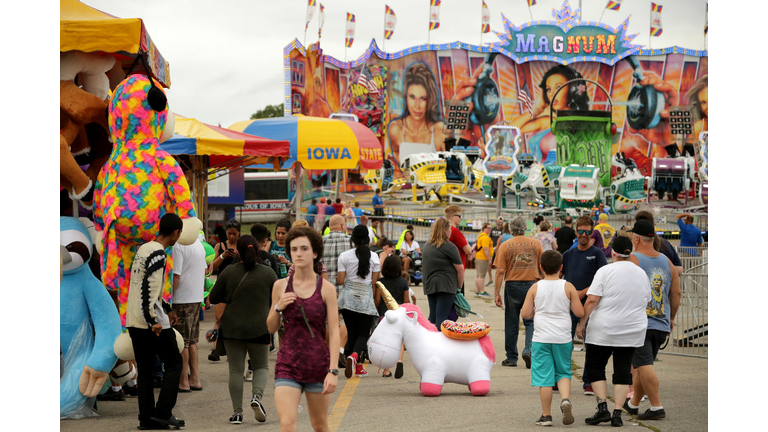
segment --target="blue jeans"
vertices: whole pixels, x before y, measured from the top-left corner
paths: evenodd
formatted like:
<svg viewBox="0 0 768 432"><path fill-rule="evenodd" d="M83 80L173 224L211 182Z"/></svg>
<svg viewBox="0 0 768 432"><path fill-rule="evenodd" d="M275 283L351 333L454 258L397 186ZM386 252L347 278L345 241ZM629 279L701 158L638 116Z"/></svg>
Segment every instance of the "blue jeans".
<svg viewBox="0 0 768 432"><path fill-rule="evenodd" d="M505 315L505 348L507 360L513 363L517 363L518 359L518 353L517 344L519 333L519 329L520 311L524 303L528 291L535 281L506 281L504 291ZM523 319L525 330L525 342L523 353L530 353L533 333L534 329L534 323L533 319Z"/></svg>
<svg viewBox="0 0 768 432"><path fill-rule="evenodd" d="M457 320L458 316L455 313L454 303L456 295L447 293L436 293L427 295L429 308L429 315L428 320L432 323L439 329L443 321L451 318L452 311Z"/></svg>

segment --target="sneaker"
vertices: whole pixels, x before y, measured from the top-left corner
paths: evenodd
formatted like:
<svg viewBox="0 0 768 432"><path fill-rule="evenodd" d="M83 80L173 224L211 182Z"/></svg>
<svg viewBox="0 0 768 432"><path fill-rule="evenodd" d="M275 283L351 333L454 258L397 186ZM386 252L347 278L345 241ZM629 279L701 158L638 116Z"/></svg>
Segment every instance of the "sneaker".
<svg viewBox="0 0 768 432"><path fill-rule="evenodd" d="M345 377L350 379L353 375L353 373L356 369L357 361L358 360L357 353L352 353L351 355L347 357L345 367Z"/></svg>
<svg viewBox="0 0 768 432"><path fill-rule="evenodd" d="M572 414L572 405L569 399L565 398L567 399L563 399L560 405L560 408L563 415L563 425L569 425L574 423L574 418Z"/></svg>
<svg viewBox="0 0 768 432"><path fill-rule="evenodd" d="M591 385L586 385L588 386L584 387L584 395L589 396L594 396L594 391Z"/></svg>
<svg viewBox="0 0 768 432"><path fill-rule="evenodd" d="M244 380L247 382L252 382L253 376L253 371L251 370L247 370L246 375L245 373Z"/></svg>
<svg viewBox="0 0 768 432"><path fill-rule="evenodd" d="M641 402L648 400L648 396L647 395L643 395L642 399L641 397Z"/></svg>
<svg viewBox="0 0 768 432"><path fill-rule="evenodd" d="M110 386L107 391L103 394L97 395L97 401L125 401L125 394L122 389L118 391L114 391Z"/></svg>
<svg viewBox="0 0 768 432"><path fill-rule="evenodd" d="M229 419L229 423L234 424L242 424L243 420L243 414L241 413L235 412Z"/></svg>
<svg viewBox="0 0 768 432"><path fill-rule="evenodd" d="M511 367L516 367L517 365L517 363L507 359L504 359L501 364L502 366Z"/></svg>
<svg viewBox="0 0 768 432"><path fill-rule="evenodd" d="M639 408L631 408L629 405L629 399L627 399L624 404L623 406L624 410L625 410L631 415L637 416L639 412Z"/></svg>
<svg viewBox="0 0 768 432"><path fill-rule="evenodd" d="M213 349L211 349L211 351L209 355L208 356L208 360L213 362L220 361L220 356L218 356L215 352L215 348Z"/></svg>
<svg viewBox="0 0 768 432"><path fill-rule="evenodd" d="M543 426L553 426L552 418L551 414L550 416L546 416L542 415L535 423L536 425Z"/></svg>
<svg viewBox="0 0 768 432"><path fill-rule="evenodd" d="M485 285L487 287L493 285L494 282L491 280L492 281L488 281Z"/></svg>
<svg viewBox="0 0 768 432"><path fill-rule="evenodd" d="M487 298L492 298L492 296L486 291L482 291L484 292L480 292L476 293L476 297Z"/></svg>
<svg viewBox="0 0 768 432"><path fill-rule="evenodd" d="M254 395L251 400L250 405L254 412L256 420L259 422L266 422L266 413L264 408L259 398Z"/></svg>
<svg viewBox="0 0 768 432"><path fill-rule="evenodd" d="M346 368L346 360L342 353L339 357L338 360L338 366L341 370L342 369Z"/></svg>
<svg viewBox="0 0 768 432"><path fill-rule="evenodd" d="M659 410L654 411L649 408L643 413L637 415L637 420L656 420L665 418L665 411L663 408Z"/></svg>
<svg viewBox="0 0 768 432"><path fill-rule="evenodd" d="M611 421L611 414L608 410L602 411L598 410L594 415L590 417L585 419L585 423L591 425L596 425L600 423L605 422Z"/></svg>
<svg viewBox="0 0 768 432"><path fill-rule="evenodd" d="M611 426L615 427L619 427L623 426L623 422L621 418L621 411L618 411L614 410L614 412L611 418Z"/></svg>
<svg viewBox="0 0 768 432"><path fill-rule="evenodd" d="M368 373L365 368L363 364L358 363L356 366L355 372L355 376L360 377L364 377L368 375Z"/></svg>
<svg viewBox="0 0 768 432"><path fill-rule="evenodd" d="M131 385L124 384L123 386L123 390L126 397L130 397L133 398L138 397L138 392L137 385L129 386Z"/></svg>
<svg viewBox="0 0 768 432"><path fill-rule="evenodd" d="M529 352L524 352L522 355L522 359L524 360L526 367L526 368L531 369L531 353Z"/></svg>

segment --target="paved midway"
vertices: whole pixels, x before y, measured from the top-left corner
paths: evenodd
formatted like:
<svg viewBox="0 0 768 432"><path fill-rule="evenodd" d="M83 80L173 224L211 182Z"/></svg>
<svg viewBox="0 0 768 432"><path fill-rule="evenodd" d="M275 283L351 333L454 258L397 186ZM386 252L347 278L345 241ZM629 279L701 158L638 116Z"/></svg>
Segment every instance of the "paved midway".
<svg viewBox="0 0 768 432"><path fill-rule="evenodd" d="M489 300L475 298L471 293L468 298L474 310L484 317L472 319L488 322L492 327L491 337L497 354L497 362L491 373L491 391L486 397L472 397L465 385L446 384L440 397L424 398L419 392L419 377L405 352L405 373L402 379L382 378L374 365L366 364L369 377L347 379L341 374L336 392L332 395L329 422L332 431L382 431L405 430L409 431L476 430L500 431L517 430L525 431L537 429L535 422L541 413L537 387L530 387L530 370L526 369L523 360L517 368L501 367L504 356L503 312ZM213 327L213 309L209 309L200 327L201 339L199 354L203 391L179 394L174 414L187 422L186 431L206 431L248 429L279 431L279 423L273 400L275 353L270 354L270 374L263 399L267 414L267 423L257 423L248 405L249 398L243 397L245 422L241 425L230 425L227 420L232 413L227 383L228 367L225 358L218 362L210 362L207 358L211 345L204 340L204 333ZM703 431L708 429L708 359L660 354L661 361L655 365L660 378L662 399L667 415L666 419L639 423L624 412L624 427L636 432L644 430L673 431ZM138 424L137 398L128 398L123 402L99 402L99 417L70 421L60 421L60 430L82 432L135 431ZM574 407L575 424L563 427L559 406L559 393L554 394L552 413L555 427L577 431L595 431L597 427L584 425L584 418L591 416L596 406L595 397L582 395L580 376L583 372L584 351L574 352L573 359L578 368L574 373L572 400ZM302 397L298 431L311 431L305 399ZM424 312L429 310L421 286L413 288L417 296L417 304ZM474 269L466 272L467 285L471 286L475 276ZM524 344L524 331L519 339L519 350ZM650 407L646 400L641 406L641 412ZM245 383L245 393L250 394L250 383ZM613 366L609 363L607 377L611 376ZM603 423L602 428L610 428L609 423Z"/></svg>

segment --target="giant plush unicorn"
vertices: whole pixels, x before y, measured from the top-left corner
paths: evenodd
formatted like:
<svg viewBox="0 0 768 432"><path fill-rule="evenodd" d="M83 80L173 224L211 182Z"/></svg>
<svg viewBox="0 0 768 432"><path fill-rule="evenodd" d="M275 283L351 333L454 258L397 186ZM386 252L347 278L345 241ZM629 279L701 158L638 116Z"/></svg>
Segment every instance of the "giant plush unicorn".
<svg viewBox="0 0 768 432"><path fill-rule="evenodd" d="M424 396L440 396L445 382L468 385L472 396L485 396L490 390L490 371L495 362L495 351L489 336L471 340L460 340L447 337L425 318L418 306L407 303L399 306L381 283L377 284L389 309L368 341L369 359L373 364L386 369L393 368L398 361L401 343L405 345L414 366L421 377L420 390Z"/></svg>
<svg viewBox="0 0 768 432"><path fill-rule="evenodd" d="M161 217L167 213L175 213L183 220L184 226L179 244L193 244L203 224L195 216L195 212L188 184L181 169L173 157L159 147L160 143L172 135L174 127L173 115L168 108L163 91L146 75L132 74L116 87L109 108L109 126L113 144L112 153L99 174L94 195L94 222L98 230L103 231L102 280L109 290L117 290L122 325L125 326L125 315L131 267L136 251L140 245L153 239L157 234ZM167 300L170 295L169 283L164 295ZM172 267L170 261L166 268L166 276Z"/></svg>

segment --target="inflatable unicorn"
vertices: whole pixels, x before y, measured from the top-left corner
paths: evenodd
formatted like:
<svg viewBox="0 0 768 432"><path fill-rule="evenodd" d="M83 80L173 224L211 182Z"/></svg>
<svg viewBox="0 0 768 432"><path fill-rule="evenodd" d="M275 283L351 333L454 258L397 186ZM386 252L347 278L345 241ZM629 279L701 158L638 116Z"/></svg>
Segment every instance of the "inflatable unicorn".
<svg viewBox="0 0 768 432"><path fill-rule="evenodd" d="M472 340L461 340L448 338L423 316L418 306L406 303L399 307L383 285L377 284L389 309L370 338L368 344L369 358L372 363L382 368L395 368L399 356L401 343L405 345L414 366L421 377L420 390L424 396L440 396L444 382L468 385L472 396L485 396L490 390L490 371L495 362L495 350L488 335Z"/></svg>

